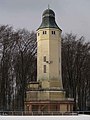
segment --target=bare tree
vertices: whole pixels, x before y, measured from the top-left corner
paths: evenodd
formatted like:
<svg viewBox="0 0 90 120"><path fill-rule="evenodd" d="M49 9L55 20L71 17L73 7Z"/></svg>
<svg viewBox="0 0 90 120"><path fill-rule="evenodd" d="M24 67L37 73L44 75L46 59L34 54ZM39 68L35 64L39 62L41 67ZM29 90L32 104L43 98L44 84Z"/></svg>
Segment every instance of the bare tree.
<svg viewBox="0 0 90 120"><path fill-rule="evenodd" d="M36 80L36 33L32 32L31 33L24 29L16 31L15 32L11 26L10 28L7 24L7 26L1 26L0 29L0 37L1 53L1 57L2 55L0 62L0 93L1 97L0 98L0 102L1 110L24 110L24 102L26 86L27 82L31 81Z"/></svg>
<svg viewBox="0 0 90 120"><path fill-rule="evenodd" d="M90 71L89 61L90 53L90 43L85 43L85 41L84 37L82 37L78 39L77 40L77 36L72 34L72 33L70 34L66 34L66 35L62 37L62 60L63 76L63 81L64 87L67 92L66 96L67 95L69 97L73 97L74 99L75 104L74 106L74 110L78 109L81 110L85 110L86 108L86 99L88 95L88 92L89 86L88 86L90 74L89 70Z"/></svg>
<svg viewBox="0 0 90 120"><path fill-rule="evenodd" d="M22 30L17 31L15 38L16 43L16 47L17 51L15 50L16 53L14 57L15 65L14 63L14 68L16 76L16 88L18 92L17 95L17 104L19 105L18 109L20 110L24 110L24 101L26 88L27 82L32 80L32 81L37 79L33 77L36 76L36 70L34 64L35 66L36 58L36 34L34 32L30 33L24 29Z"/></svg>

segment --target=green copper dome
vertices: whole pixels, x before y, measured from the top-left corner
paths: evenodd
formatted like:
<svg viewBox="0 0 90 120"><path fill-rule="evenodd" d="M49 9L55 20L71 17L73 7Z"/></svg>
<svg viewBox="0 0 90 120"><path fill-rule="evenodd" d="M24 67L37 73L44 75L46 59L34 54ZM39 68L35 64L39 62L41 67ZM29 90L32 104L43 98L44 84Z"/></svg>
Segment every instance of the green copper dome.
<svg viewBox="0 0 90 120"><path fill-rule="evenodd" d="M42 17L50 16L55 18L55 14L53 10L49 9L46 9L43 13Z"/></svg>
<svg viewBox="0 0 90 120"><path fill-rule="evenodd" d="M54 28L62 30L58 27L58 26L55 21L55 15L54 11L50 9L47 9L43 12L42 17L42 22L39 28L37 29L50 28Z"/></svg>

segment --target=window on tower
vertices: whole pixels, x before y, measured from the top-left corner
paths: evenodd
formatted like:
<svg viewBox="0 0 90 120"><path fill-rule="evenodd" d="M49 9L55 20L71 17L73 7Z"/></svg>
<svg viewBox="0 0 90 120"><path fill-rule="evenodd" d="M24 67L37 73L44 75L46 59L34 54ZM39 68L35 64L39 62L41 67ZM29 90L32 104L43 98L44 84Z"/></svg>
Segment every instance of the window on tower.
<svg viewBox="0 0 90 120"><path fill-rule="evenodd" d="M46 65L44 65L44 73L46 73Z"/></svg>
<svg viewBox="0 0 90 120"><path fill-rule="evenodd" d="M38 37L40 35L38 32Z"/></svg>
<svg viewBox="0 0 90 120"><path fill-rule="evenodd" d="M47 31L43 31L43 34L47 34Z"/></svg>
<svg viewBox="0 0 90 120"><path fill-rule="evenodd" d="M45 31L45 35L47 32L48 31Z"/></svg>
<svg viewBox="0 0 90 120"><path fill-rule="evenodd" d="M55 31L52 31L52 34L55 34Z"/></svg>
<svg viewBox="0 0 90 120"><path fill-rule="evenodd" d="M43 59L44 61L45 63L46 61L46 57L45 55Z"/></svg>

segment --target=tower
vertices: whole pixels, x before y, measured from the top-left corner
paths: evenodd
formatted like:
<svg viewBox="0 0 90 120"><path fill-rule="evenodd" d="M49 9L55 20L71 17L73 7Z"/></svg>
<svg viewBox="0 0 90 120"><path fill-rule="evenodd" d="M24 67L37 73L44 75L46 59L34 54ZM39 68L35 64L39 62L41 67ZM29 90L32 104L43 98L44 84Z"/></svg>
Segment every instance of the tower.
<svg viewBox="0 0 90 120"><path fill-rule="evenodd" d="M61 31L62 31L58 26L55 21L55 13L50 9L48 9L44 11L42 17L42 22L40 26L37 31L37 81L39 81L43 83L47 83L43 86L41 87L48 88L58 88L62 89L63 88L62 84L61 67Z"/></svg>
<svg viewBox="0 0 90 120"><path fill-rule="evenodd" d="M37 81L35 82L31 82L27 84L26 98L24 103L25 105L25 111L28 111L30 115L31 112L37 112L37 114L41 112L47 112L49 113L53 111L64 112L73 110L73 103L74 103L72 98L66 98L65 96L65 92L63 88L62 82L61 65L61 34L62 30L60 29L56 23L55 19L55 15L54 11L48 8L48 9L45 10L42 15L42 22L40 26L37 30Z"/></svg>

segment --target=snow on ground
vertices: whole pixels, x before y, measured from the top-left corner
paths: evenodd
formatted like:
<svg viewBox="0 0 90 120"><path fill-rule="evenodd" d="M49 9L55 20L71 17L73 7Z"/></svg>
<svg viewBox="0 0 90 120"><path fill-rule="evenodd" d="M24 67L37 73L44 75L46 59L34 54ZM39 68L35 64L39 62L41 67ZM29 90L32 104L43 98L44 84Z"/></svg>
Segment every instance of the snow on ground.
<svg viewBox="0 0 90 120"><path fill-rule="evenodd" d="M90 115L77 115L75 116L0 116L0 120L90 120Z"/></svg>

